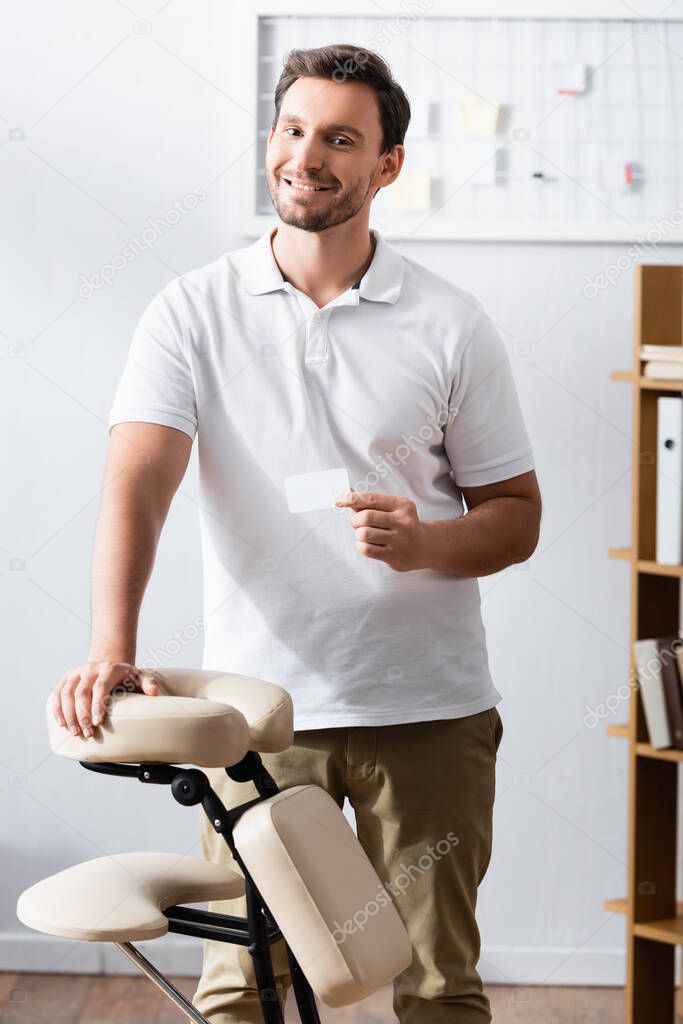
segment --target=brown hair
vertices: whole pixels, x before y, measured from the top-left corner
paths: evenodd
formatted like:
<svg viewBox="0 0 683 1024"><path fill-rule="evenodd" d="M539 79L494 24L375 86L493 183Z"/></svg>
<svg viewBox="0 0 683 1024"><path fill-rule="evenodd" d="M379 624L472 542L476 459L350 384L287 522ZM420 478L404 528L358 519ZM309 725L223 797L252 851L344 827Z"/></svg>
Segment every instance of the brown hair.
<svg viewBox="0 0 683 1024"><path fill-rule="evenodd" d="M289 50L283 61L283 68L274 92L275 111L272 126L276 126L279 117L283 96L292 84L300 77L323 77L338 82L344 82L350 79L365 83L372 87L378 99L382 129L382 141L380 155L390 151L397 144L403 144L411 114L409 100L403 89L394 79L387 63L375 52L349 44L336 44L315 48Z"/></svg>

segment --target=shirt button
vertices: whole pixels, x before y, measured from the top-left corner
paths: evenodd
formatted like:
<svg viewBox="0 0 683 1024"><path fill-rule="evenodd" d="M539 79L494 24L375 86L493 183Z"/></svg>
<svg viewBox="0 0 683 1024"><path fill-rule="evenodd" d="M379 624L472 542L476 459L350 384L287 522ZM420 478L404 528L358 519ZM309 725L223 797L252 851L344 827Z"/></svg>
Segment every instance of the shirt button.
<svg viewBox="0 0 683 1024"><path fill-rule="evenodd" d="M321 316L318 314L316 314L313 318L313 322L316 323L316 324L321 322Z"/></svg>

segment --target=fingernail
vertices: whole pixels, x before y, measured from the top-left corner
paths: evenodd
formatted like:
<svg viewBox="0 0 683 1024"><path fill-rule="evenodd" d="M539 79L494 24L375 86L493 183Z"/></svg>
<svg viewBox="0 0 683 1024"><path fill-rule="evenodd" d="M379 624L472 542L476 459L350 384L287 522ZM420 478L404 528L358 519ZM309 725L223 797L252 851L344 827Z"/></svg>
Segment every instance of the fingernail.
<svg viewBox="0 0 683 1024"><path fill-rule="evenodd" d="M71 725L70 730L73 736L78 734L78 731L77 727Z"/></svg>

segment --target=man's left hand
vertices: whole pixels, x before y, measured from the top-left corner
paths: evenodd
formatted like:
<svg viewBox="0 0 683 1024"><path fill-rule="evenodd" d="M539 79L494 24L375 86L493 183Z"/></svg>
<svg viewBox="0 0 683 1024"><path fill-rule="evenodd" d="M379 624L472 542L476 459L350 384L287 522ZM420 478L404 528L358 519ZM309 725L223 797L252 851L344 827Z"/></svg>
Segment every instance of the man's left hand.
<svg viewBox="0 0 683 1024"><path fill-rule="evenodd" d="M393 569L400 572L425 568L427 541L425 524L419 519L415 503L409 499L390 494L368 491L356 491L352 489L334 502L335 507L348 507L354 510L349 522L356 532L356 546L359 552L367 557L383 561Z"/></svg>

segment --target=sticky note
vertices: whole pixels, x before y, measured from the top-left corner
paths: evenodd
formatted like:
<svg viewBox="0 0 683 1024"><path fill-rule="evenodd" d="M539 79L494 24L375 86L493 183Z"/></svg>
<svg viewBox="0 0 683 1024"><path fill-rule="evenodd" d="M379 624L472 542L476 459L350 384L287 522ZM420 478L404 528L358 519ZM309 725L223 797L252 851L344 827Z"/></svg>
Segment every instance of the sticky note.
<svg viewBox="0 0 683 1024"><path fill-rule="evenodd" d="M427 172L419 171L407 171L403 170L397 179L390 187L389 191L394 208L403 212L414 212L427 210L431 208L431 177Z"/></svg>
<svg viewBox="0 0 683 1024"><path fill-rule="evenodd" d="M553 85L558 94L579 94L586 91L588 74L588 68L584 63L574 61L570 62L553 62L552 71Z"/></svg>
<svg viewBox="0 0 683 1024"><path fill-rule="evenodd" d="M479 136L490 137L495 135L500 108L498 103L490 101L478 96L469 96L462 99L459 106L460 116L460 125L463 132Z"/></svg>
<svg viewBox="0 0 683 1024"><path fill-rule="evenodd" d="M342 492L351 489L347 467L341 467L333 469L286 476L284 480L286 498L290 512L297 513L323 509L333 509L334 500L340 496Z"/></svg>

